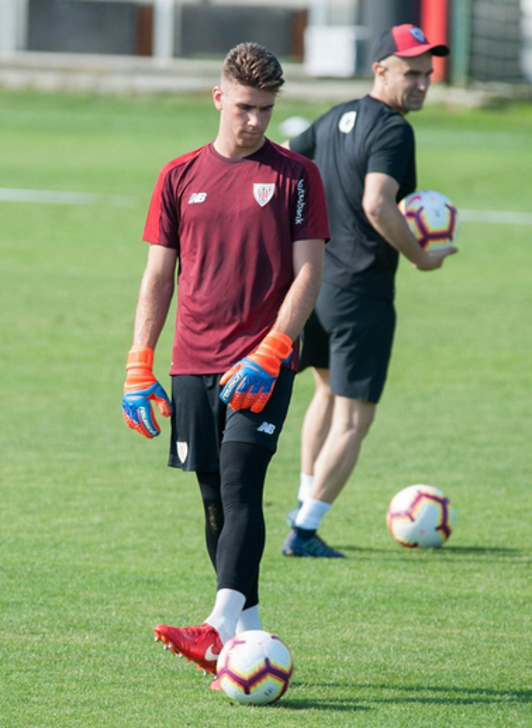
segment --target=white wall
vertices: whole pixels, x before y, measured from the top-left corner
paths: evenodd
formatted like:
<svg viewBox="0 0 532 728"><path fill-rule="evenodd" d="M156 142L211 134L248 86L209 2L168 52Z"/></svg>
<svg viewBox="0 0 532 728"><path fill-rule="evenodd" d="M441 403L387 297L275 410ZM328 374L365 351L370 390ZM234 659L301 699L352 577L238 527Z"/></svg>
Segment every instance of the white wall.
<svg viewBox="0 0 532 728"><path fill-rule="evenodd" d="M522 19L521 23L523 43L521 54L521 64L524 75L528 82L532 83L532 0L521 0L521 5Z"/></svg>

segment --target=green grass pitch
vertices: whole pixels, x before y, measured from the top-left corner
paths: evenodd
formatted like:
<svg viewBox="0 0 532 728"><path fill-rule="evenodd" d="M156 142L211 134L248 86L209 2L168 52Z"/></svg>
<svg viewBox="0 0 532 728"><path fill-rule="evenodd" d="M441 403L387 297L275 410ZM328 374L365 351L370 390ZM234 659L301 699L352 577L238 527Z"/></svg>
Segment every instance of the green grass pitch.
<svg viewBox="0 0 532 728"><path fill-rule="evenodd" d="M166 468L168 426L159 440L148 442L124 426L120 406L126 354L130 345L136 297L147 251L140 239L149 199L159 168L170 159L213 138L218 117L208 97L116 98L4 91L0 93L0 187L100 194L98 205L0 202L1 400L1 652L0 726L8 728L52 727L115 728L292 726L381 728L506 728L531 725L531 520L532 360L531 313L532 225L462 221L458 254L437 273L419 273L403 261L398 278L398 330L387 389L357 470L323 527L323 537L349 555L340 563L281 558L286 511L295 504L300 423L311 392L311 376L300 375L282 442L269 474L265 502L268 538L262 571L262 611L264 628L278 633L294 651L295 671L291 688L276 708L237 707L207 689L207 678L151 641L154 623L193 624L209 613L216 587L203 544L201 506L194 478ZM532 107L516 106L496 110L462 111L431 108L411 117L417 133L419 186L443 191L462 210L531 212ZM426 552L405 550L393 543L384 523L388 502L399 489L420 481L442 488L457 509L457 528L445 548ZM312 118L326 108L279 99L269 133L280 142L279 122L294 114ZM172 325L167 326L156 353L156 372L164 383L169 364Z"/></svg>

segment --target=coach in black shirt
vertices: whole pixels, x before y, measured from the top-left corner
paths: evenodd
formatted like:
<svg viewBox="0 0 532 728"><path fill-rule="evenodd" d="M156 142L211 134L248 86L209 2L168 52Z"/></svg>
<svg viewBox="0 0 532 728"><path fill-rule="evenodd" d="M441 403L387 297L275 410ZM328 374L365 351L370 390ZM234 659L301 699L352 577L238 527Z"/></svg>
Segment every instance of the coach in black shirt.
<svg viewBox="0 0 532 728"><path fill-rule="evenodd" d="M317 529L355 467L363 439L369 431L385 383L395 330L394 283L400 253L422 272L440 268L448 255L457 252L455 247L427 253L417 243L396 204L416 188L415 144L413 129L404 117L410 111L421 110L430 84L433 56L445 56L450 52L446 45L431 44L420 29L411 25L399 25L384 33L375 45L373 63L374 83L370 95L334 107L288 144L291 149L315 160L324 180L332 239L326 248L322 289L315 309L304 331L301 368L313 366L316 390L305 417L302 436L301 477L298 508L288 515L293 527L281 550L285 556L342 557L342 553L328 546L317 534Z"/></svg>

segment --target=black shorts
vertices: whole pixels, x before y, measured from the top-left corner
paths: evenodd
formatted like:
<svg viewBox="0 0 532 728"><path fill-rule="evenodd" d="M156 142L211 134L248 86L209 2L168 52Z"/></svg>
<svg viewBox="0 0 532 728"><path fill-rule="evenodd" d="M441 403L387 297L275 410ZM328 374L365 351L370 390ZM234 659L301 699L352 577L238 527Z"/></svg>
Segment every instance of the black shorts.
<svg viewBox="0 0 532 728"><path fill-rule="evenodd" d="M305 327L302 338L302 349L300 371L309 366L330 370L330 386L333 394L373 403L378 403L384 388L393 345L396 317L393 301L361 295L324 282L315 308Z"/></svg>
<svg viewBox="0 0 532 728"><path fill-rule="evenodd" d="M221 388L219 382L221 375L172 375L172 401L173 407L170 452L168 465L188 471L203 472L218 472L221 442L240 442L262 446L274 452L287 414L293 388L294 372L283 367L270 398L261 413L252 413L249 409L234 411L219 400Z"/></svg>

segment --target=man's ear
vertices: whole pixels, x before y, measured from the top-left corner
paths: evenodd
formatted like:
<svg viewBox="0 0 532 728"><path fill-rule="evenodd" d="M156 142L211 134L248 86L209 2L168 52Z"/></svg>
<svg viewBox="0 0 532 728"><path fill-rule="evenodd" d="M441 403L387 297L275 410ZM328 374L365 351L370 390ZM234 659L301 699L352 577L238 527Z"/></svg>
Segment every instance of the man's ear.
<svg viewBox="0 0 532 728"><path fill-rule="evenodd" d="M215 86L213 89L213 99L215 107L218 111L221 111L223 107L223 89L219 86Z"/></svg>
<svg viewBox="0 0 532 728"><path fill-rule="evenodd" d="M374 62L372 65L372 70L375 77L380 79L381 81L385 75L387 69L386 68L382 63L378 62Z"/></svg>

